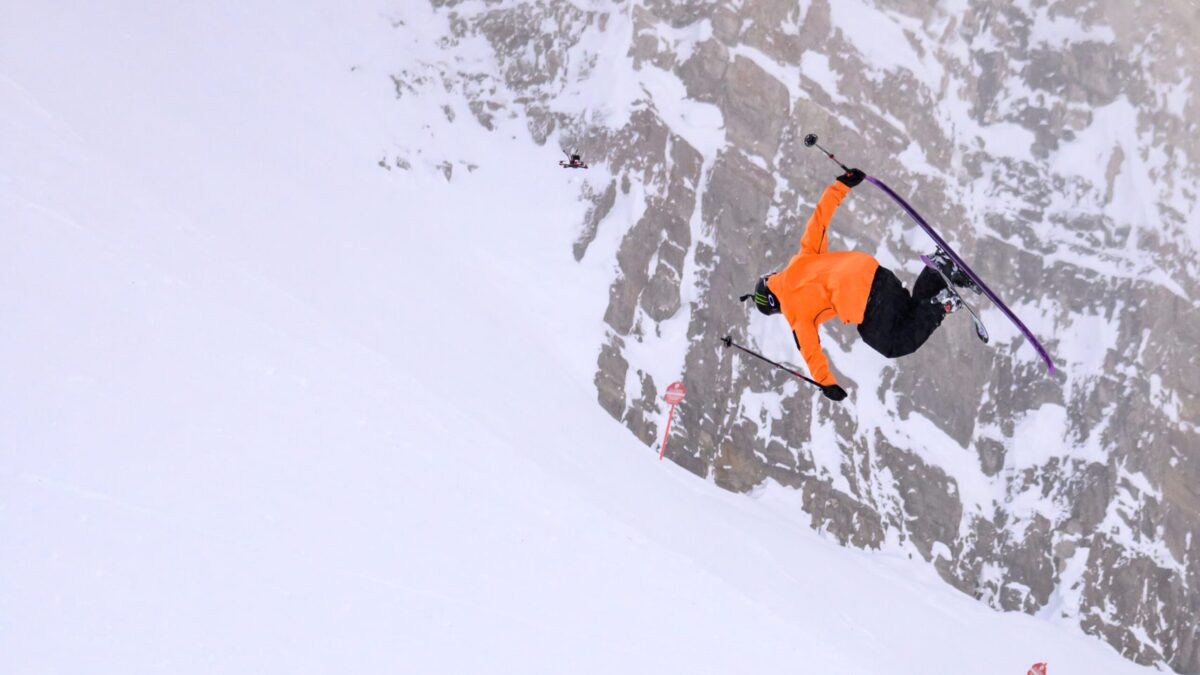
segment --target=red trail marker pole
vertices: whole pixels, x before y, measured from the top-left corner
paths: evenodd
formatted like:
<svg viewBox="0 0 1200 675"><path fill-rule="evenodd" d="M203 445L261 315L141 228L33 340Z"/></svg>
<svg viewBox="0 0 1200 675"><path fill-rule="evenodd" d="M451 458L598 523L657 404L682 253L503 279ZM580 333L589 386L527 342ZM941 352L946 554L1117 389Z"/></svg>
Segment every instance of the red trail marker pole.
<svg viewBox="0 0 1200 675"><path fill-rule="evenodd" d="M676 381L668 386L663 399L671 406L664 436L660 451L660 461L664 458L671 425L676 406L684 399L686 393L686 389L682 382Z"/></svg>

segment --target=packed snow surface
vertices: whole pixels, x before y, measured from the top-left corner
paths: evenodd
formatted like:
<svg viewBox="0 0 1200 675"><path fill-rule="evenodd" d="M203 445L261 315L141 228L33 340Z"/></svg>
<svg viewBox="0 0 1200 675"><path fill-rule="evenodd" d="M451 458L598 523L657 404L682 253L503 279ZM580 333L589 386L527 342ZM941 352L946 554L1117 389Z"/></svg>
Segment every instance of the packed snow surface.
<svg viewBox="0 0 1200 675"><path fill-rule="evenodd" d="M609 276L601 255L576 264L570 250L585 208L576 198L583 173L557 169L557 148L533 144L518 120L489 133L465 113L398 97L388 76L414 57L396 38L392 5L216 1L204 3L15 3L0 22L0 554L0 673L766 672L1023 674L1033 661L1048 660L1055 675L1140 672L1103 643L1048 620L995 612L950 588L923 561L845 549L809 530L798 493L775 486L750 496L730 494L657 457L598 407L592 378ZM410 168L378 166L379 158L403 150Z"/></svg>

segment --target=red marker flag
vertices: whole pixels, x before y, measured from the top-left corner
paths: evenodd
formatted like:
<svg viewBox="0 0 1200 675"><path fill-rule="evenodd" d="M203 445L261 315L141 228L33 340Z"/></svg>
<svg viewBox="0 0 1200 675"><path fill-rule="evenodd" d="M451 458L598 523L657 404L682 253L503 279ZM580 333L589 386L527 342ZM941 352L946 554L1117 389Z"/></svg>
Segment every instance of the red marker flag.
<svg viewBox="0 0 1200 675"><path fill-rule="evenodd" d="M684 398L686 393L686 389L682 382L676 381L668 386L663 399L671 406L662 444L661 443L660 460L664 457L671 424L675 408Z"/></svg>

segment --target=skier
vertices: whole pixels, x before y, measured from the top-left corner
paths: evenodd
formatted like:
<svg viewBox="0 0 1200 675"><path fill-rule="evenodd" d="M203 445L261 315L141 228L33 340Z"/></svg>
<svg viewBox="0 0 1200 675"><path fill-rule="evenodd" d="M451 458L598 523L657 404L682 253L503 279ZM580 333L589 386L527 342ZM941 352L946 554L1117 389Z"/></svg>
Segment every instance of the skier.
<svg viewBox="0 0 1200 675"><path fill-rule="evenodd" d="M857 251L828 251L827 229L836 209L848 193L863 181L865 174L856 167L839 176L824 192L807 224L801 239L799 251L782 271L765 275L758 280L754 293L741 296L742 301L752 297L759 311L767 315L782 313L792 327L794 338L813 378L827 398L841 402L847 394L834 378L820 344L817 326L836 316L846 323L857 324L859 334L868 345L888 358L896 358L913 353L929 338L947 315L957 310L963 302L958 294L946 286L942 273L955 285L980 292L971 280L939 249L929 257L941 271L926 267L919 276L910 294L892 271L882 266L872 255Z"/></svg>

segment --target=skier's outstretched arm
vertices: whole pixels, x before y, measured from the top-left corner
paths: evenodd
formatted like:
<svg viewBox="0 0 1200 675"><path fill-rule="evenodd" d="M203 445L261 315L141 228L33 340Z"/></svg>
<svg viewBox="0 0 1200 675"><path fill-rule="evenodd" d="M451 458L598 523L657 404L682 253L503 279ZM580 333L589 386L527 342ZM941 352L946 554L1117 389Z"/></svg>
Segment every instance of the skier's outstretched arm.
<svg viewBox="0 0 1200 675"><path fill-rule="evenodd" d="M815 321L809 321L805 319L798 319L793 326L793 330L802 355L806 363L811 376L815 381L824 387L833 385L837 383L829 367L828 361L821 346Z"/></svg>
<svg viewBox="0 0 1200 675"><path fill-rule="evenodd" d="M859 169L852 169L826 188L806 226L801 239L800 253L809 254L822 254L828 250L828 242L827 229L837 208L851 189L863 180L864 175Z"/></svg>

